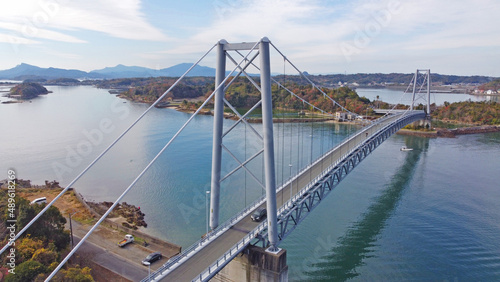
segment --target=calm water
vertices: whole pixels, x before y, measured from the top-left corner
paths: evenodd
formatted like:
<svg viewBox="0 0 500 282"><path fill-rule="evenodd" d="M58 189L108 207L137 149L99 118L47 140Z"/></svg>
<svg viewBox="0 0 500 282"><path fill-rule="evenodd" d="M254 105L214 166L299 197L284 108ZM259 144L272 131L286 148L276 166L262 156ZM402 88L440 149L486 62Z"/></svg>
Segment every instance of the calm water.
<svg viewBox="0 0 500 282"><path fill-rule="evenodd" d="M394 135L357 167L315 211L280 245L288 250L289 278L294 281L343 280L498 281L500 274L500 228L498 172L500 168L500 133L463 136L452 139L426 139ZM0 172L15 168L19 178L30 179L39 184L48 179L67 184L139 115L146 109L148 105L125 102L104 90L82 87L48 87L55 92L21 104L0 104L0 130L2 134L0 157ZM209 189L210 177L212 116L201 116L196 118L185 133L158 160L123 200L139 206L146 214L147 232L187 247L205 232L205 191ZM172 110L154 108L117 146L73 186L88 199L114 201L190 115ZM276 124L274 132L284 132L287 137L276 140L278 182L285 180L290 174L289 162L293 171L354 131L355 127L326 124ZM223 183L222 217L227 218L261 195L262 191L248 174L238 173ZM259 144L250 130L239 127L223 141L241 159L254 153ZM261 178L262 160L258 158L250 164L257 178ZM225 153L223 172L228 172L237 164ZM411 152L398 151L404 145L414 148ZM290 142L293 148L302 148L289 153ZM241 141L246 134L249 141Z"/></svg>
<svg viewBox="0 0 500 282"><path fill-rule="evenodd" d="M396 104L398 103L406 105L410 105L412 100L412 93L404 93L404 91L388 89L360 88L356 89L356 91L360 97L364 96L372 101L375 101L379 95L379 100L392 104ZM469 101L469 100L474 102L481 101L487 101L491 100L499 103L499 96L482 96L465 94L455 93L431 93L430 96L431 104L434 103L439 106L444 104L445 101L452 103L454 102ZM424 103L425 101L417 97L417 101L420 101L420 103Z"/></svg>

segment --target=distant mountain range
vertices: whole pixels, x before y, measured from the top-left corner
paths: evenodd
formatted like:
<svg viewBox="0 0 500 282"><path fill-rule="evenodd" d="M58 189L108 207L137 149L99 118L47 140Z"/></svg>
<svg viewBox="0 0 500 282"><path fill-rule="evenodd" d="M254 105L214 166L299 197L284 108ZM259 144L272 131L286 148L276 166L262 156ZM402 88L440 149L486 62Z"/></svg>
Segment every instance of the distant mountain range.
<svg viewBox="0 0 500 282"><path fill-rule="evenodd" d="M40 79L51 80L60 78L81 79L105 79L128 78L172 77L179 77L185 73L192 65L191 63L183 63L167 68L157 70L143 67L118 65L114 67L107 67L103 69L95 70L89 72L56 68L43 68L23 63L11 69L0 71L0 79L17 80L23 81L27 79L39 80ZM348 83L371 86L378 85L386 85L386 83L407 83L411 81L413 74L392 73L388 74L377 73L369 74L357 73L359 74L339 74L313 75L315 82L326 87L334 87L338 86L340 81L344 84ZM483 76L466 76L444 75L432 73L432 82L443 84L456 84L460 83L471 84L483 84L491 81L495 78ZM215 77L215 69L210 67L202 66L197 66L187 75L191 77ZM286 76L287 81L294 81L301 84L301 77L297 76ZM229 74L228 70L225 75Z"/></svg>
<svg viewBox="0 0 500 282"><path fill-rule="evenodd" d="M162 76L169 77L178 77L185 73L193 64L187 63L183 63L167 68L157 70L143 67L118 65L114 67L107 67L103 69L88 72L77 70L72 70L56 68L43 68L23 63L11 69L0 71L0 79L20 80L31 79L50 79L63 78L86 79L104 79L121 78L144 77L158 77ZM196 66L189 74L188 76L215 76L215 69L213 68L202 66Z"/></svg>

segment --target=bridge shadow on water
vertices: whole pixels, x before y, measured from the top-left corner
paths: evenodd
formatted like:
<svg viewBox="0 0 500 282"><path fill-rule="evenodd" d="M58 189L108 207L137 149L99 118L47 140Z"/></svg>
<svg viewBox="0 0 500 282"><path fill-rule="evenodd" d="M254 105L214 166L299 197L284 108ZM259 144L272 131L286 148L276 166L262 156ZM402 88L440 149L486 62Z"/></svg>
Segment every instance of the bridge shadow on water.
<svg viewBox="0 0 500 282"><path fill-rule="evenodd" d="M372 257L371 250L378 236L384 228L387 220L389 219L397 206L406 188L411 181L415 172L415 169L422 155L425 155L430 141L426 138L405 138L407 147L415 149L412 151L408 151L402 165L386 186L387 187L383 192L367 210L359 221L349 228L345 235L340 238L337 245L330 250L329 253L321 258L320 262L312 264L310 270L305 273L307 280L314 281L344 281L360 275L356 272L356 268L363 265L363 259Z"/></svg>

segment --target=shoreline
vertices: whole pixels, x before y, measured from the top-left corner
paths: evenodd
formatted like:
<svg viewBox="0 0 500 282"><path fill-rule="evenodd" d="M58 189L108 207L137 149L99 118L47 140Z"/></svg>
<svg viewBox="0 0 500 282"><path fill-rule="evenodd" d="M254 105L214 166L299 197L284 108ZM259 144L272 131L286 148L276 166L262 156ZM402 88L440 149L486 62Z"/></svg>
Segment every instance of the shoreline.
<svg viewBox="0 0 500 282"><path fill-rule="evenodd" d="M500 132L500 125L490 125L486 126L478 126L458 128L452 129L438 128L432 131L424 131L405 129L401 129L395 134L403 135L423 137L430 138L439 138L437 137L446 138L454 138L458 135L479 134L496 132Z"/></svg>
<svg viewBox="0 0 500 282"><path fill-rule="evenodd" d="M458 135L475 134L495 132L500 132L500 126L490 125L492 126L476 126L452 129L438 128L432 131L419 131L406 129L402 129L397 132L397 134L404 135L409 135L430 138L445 137L452 138ZM299 123L320 122L340 124L347 124L364 126L363 123L354 121L339 121L334 118L281 118L277 117L273 119L273 123ZM195 112L195 110L181 108L176 104L170 104L157 108L164 109L172 109L177 111L191 114ZM228 113L224 112L224 118L238 121L238 116L233 113ZM263 119L259 118L247 118L247 123L261 123ZM152 104L144 101L136 101L125 96L117 95L117 97L133 102L143 103ZM199 115L209 115L213 116L213 112L209 109L206 109L199 112ZM500 94L496 95L500 97ZM177 103L180 101L174 101Z"/></svg>
<svg viewBox="0 0 500 282"><path fill-rule="evenodd" d="M321 122L335 123L342 124L363 125L363 122L358 121L354 120L346 121L338 121L333 117L299 118L287 118L273 117L273 123L298 123ZM162 104L160 101L161 106L156 105L155 107L159 109L170 109L189 114L193 114L196 110L188 109L184 109L179 106L182 102L181 100L174 100L168 104ZM132 98L120 94L116 94L116 97L126 100L130 102L139 103L143 103L151 105L153 103L145 101L130 99ZM224 118L233 120L237 121L239 119L237 115L231 112L231 113L224 112ZM213 116L213 111L210 109L202 109L197 115L209 115ZM247 123L261 123L263 119L259 118L247 118ZM183 99L191 102L195 102L200 101L200 97L196 98Z"/></svg>
<svg viewBox="0 0 500 282"><path fill-rule="evenodd" d="M79 221L83 226L92 226L96 220L102 216L99 212L92 208L81 194L77 192L75 188L69 188L67 192L63 194L64 201L53 204L60 210L61 214L68 216L69 213L77 211L77 215L73 216L73 220ZM171 254L180 253L181 246L165 240L156 237L145 232L146 227L137 225L137 229L128 228L121 223L128 219L119 214L116 217L109 218L105 218L100 228L107 230L107 232L116 233L117 230L126 234L131 234L142 239L149 244L153 244L164 249L166 254ZM42 197L46 197L49 203L55 196L61 192L63 188L58 185L51 187L44 185L32 185L30 180L26 180L18 179L19 183L18 191L21 197L31 200ZM5 189L4 185L2 185L1 189ZM116 240L112 240L113 245ZM51 182L46 182L50 184Z"/></svg>
<svg viewBox="0 0 500 282"><path fill-rule="evenodd" d="M300 123L319 122L334 123L343 124L362 125L362 122L350 121L339 121L334 118L327 117L319 118L287 118L273 117L273 123ZM192 114L196 111L192 110L181 109L180 107L173 105L163 107L161 108L166 108L174 110L185 113ZM233 113L228 113L224 112L224 118L233 120L238 121L239 119L237 115ZM262 123L262 118L246 118L248 123ZM209 115L213 116L212 110L206 109L208 110L203 110L199 112L199 115Z"/></svg>

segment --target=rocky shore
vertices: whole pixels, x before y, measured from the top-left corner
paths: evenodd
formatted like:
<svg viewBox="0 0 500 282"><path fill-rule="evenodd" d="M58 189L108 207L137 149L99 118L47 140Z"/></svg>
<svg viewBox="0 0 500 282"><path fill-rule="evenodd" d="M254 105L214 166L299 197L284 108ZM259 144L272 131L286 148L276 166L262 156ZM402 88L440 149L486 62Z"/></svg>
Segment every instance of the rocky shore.
<svg viewBox="0 0 500 282"><path fill-rule="evenodd" d="M474 134L488 133L495 132L500 132L500 126L490 125L492 126L482 126L468 127L458 128L452 129L438 128L432 131L424 131L404 129L400 130L396 133L402 135L421 136L419 137L435 138L439 137L452 138L456 137L457 135Z"/></svg>
<svg viewBox="0 0 500 282"><path fill-rule="evenodd" d="M456 135L475 134L484 133L499 132L500 130L500 126L479 126L475 127L470 127L451 129L441 129L437 131L438 138L439 137L455 137Z"/></svg>
<svg viewBox="0 0 500 282"><path fill-rule="evenodd" d="M108 218L122 217L127 221L122 222L122 226L135 230L142 226L147 228L147 224L144 219L145 215L144 213L140 211L140 207L137 207L133 205L122 202L124 203L119 203L109 215ZM93 210L100 215L102 215L111 207L113 203L105 201L97 203L95 202L86 201L87 205Z"/></svg>

